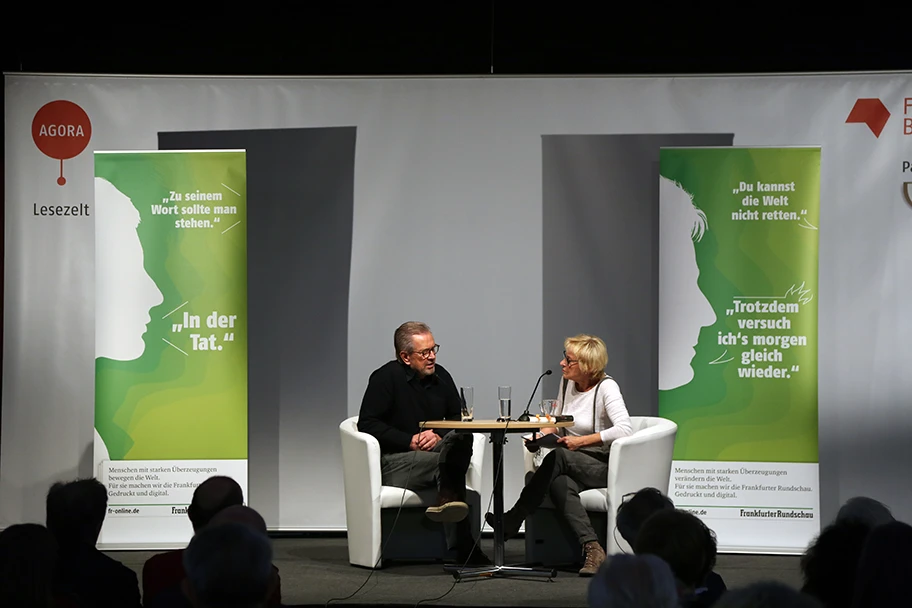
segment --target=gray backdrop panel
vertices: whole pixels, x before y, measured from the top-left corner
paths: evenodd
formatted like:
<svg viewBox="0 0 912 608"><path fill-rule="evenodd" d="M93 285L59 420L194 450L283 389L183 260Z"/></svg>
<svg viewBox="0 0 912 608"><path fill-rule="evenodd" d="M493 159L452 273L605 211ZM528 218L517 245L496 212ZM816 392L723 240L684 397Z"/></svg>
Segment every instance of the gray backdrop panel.
<svg viewBox="0 0 912 608"><path fill-rule="evenodd" d="M336 513L314 510L304 516L282 517L314 501L307 498L318 488L324 505L344 505L340 465L325 467L325 463L341 463L338 424L347 414L348 311L353 213L354 162L356 131L354 127L333 128L182 132L159 133L159 146L161 150L222 149L247 149L248 209L249 447L248 503L259 511L271 528L281 526L283 520L298 521L309 527L331 526L338 518Z"/></svg>

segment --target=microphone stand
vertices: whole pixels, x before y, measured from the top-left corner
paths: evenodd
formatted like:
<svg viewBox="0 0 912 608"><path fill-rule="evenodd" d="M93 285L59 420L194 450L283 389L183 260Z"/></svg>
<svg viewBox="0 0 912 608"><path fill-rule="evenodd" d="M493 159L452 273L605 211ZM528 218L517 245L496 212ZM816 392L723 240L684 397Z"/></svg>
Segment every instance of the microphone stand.
<svg viewBox="0 0 912 608"><path fill-rule="evenodd" d="M552 370L549 369L540 375L530 398L524 411L517 419L518 422L527 422L530 420L529 411L532 401L541 381L545 375L552 375Z"/></svg>

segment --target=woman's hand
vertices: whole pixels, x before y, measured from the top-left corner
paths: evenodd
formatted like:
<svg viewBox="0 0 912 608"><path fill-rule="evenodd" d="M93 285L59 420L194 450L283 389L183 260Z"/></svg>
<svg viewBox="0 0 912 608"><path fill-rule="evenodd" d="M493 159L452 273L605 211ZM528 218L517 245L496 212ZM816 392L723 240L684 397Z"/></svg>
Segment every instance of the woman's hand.
<svg viewBox="0 0 912 608"><path fill-rule="evenodd" d="M533 433L533 437L537 439L546 434L556 434L558 430L557 428L543 428ZM534 453L539 450L539 446L528 439L524 439L524 444L527 450Z"/></svg>
<svg viewBox="0 0 912 608"><path fill-rule="evenodd" d="M558 442L571 451L575 451L588 445L588 443L585 437L580 437L570 435L572 436L565 436L558 439Z"/></svg>

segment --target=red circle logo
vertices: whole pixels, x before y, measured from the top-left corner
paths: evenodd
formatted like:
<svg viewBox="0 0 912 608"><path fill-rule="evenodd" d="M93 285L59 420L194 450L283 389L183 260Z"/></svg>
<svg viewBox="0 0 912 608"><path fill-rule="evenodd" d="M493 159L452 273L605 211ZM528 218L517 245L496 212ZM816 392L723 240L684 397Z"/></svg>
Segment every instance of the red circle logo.
<svg viewBox="0 0 912 608"><path fill-rule="evenodd" d="M62 161L73 158L86 149L91 137L91 123L87 114L81 107L74 103L66 100L57 100L48 103L39 109L33 120L32 127L33 140L40 151L49 157L61 161L61 175L57 181L62 186L66 181L62 174Z"/></svg>
<svg viewBox="0 0 912 608"><path fill-rule="evenodd" d="M72 102L64 100L51 101L39 109L33 120L32 127L32 135L36 145L45 155L58 160L65 160L73 158L82 152L87 146L91 137L91 123L87 114L81 107Z"/></svg>

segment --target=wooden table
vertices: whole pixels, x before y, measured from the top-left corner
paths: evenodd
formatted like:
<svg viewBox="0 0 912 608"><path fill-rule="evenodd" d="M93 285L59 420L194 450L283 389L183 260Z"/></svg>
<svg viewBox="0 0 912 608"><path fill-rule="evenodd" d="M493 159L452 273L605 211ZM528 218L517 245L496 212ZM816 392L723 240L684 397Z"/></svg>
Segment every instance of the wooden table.
<svg viewBox="0 0 912 608"><path fill-rule="evenodd" d="M486 577L503 576L544 576L551 579L556 575L556 569L544 569L504 565L504 541L503 518L504 514L503 491L503 448L508 433L519 433L536 431L542 428L560 428L574 426L574 421L555 422L484 420L476 420L464 422L455 420L434 420L420 423L422 429L452 430L461 433L490 433L493 449L494 477L493 487L494 545L493 566L478 568L464 568L458 565L446 568L457 579L476 576Z"/></svg>

